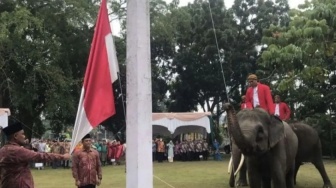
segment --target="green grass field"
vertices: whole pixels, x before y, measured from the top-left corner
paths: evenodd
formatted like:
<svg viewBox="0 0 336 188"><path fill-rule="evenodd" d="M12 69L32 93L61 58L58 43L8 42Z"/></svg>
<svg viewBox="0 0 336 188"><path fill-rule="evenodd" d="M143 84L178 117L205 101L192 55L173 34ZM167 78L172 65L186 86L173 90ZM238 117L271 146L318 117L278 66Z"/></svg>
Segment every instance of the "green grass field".
<svg viewBox="0 0 336 188"><path fill-rule="evenodd" d="M154 163L154 188L173 188L171 187L179 188L228 188L228 182L229 174L227 173L228 165L228 160L227 158L223 161L208 161L194 162ZM74 181L71 174L71 170L67 169L50 169L49 168L42 170L32 170L35 183L35 188L75 188ZM103 167L103 180L100 188L126 188L126 182L125 165L120 166L109 166ZM298 176L298 183L297 188L318 188L322 187L323 182L318 172L312 164L305 164L300 169ZM328 174L334 186L336 186L336 177L334 174L336 170L336 161L325 161L325 166ZM159 180L160 179L170 184L171 186L167 185Z"/></svg>

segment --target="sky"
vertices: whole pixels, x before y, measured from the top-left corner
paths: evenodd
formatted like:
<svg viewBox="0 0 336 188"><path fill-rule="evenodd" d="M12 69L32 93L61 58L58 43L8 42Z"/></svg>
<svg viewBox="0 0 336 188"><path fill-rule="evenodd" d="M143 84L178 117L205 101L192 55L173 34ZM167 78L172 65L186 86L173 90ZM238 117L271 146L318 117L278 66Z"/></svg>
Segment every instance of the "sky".
<svg viewBox="0 0 336 188"><path fill-rule="evenodd" d="M119 35L120 29L120 25L118 21L116 20L112 22L112 31L114 35ZM305 0L288 0L288 1L290 8L298 8L296 7L300 4L303 4ZM189 3L193 2L195 0L180 0L180 6L184 6L188 4ZM234 0L224 0L225 4L227 8L231 7L233 4ZM173 0L164 0L168 3L169 3Z"/></svg>

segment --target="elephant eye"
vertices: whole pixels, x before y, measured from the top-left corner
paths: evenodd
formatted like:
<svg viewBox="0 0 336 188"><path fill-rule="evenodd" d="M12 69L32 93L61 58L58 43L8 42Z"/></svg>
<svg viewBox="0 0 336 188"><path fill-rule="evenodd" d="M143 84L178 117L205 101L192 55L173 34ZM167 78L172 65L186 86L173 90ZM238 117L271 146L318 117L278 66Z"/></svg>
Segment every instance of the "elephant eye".
<svg viewBox="0 0 336 188"><path fill-rule="evenodd" d="M257 128L256 141L257 142L259 142L263 140L264 135L264 131L262 127L261 126Z"/></svg>
<svg viewBox="0 0 336 188"><path fill-rule="evenodd" d="M262 133L264 133L264 130L262 126L258 126L257 129L257 134Z"/></svg>

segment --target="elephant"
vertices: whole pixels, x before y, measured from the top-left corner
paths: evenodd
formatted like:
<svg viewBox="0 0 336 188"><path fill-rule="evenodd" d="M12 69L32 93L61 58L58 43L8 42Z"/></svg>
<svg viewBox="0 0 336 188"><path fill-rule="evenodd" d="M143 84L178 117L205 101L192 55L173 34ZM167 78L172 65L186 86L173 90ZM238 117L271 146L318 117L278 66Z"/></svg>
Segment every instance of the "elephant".
<svg viewBox="0 0 336 188"><path fill-rule="evenodd" d="M294 183L296 185L296 177L299 169L301 165L305 162L311 162L318 170L324 182L323 188L333 188L330 180L325 170L322 158L322 148L320 140L317 131L309 125L302 122L294 121L290 121L292 122L288 122L290 126L298 137L298 149L297 154L295 160ZM233 161L234 168L231 168L237 170L239 162L241 158L241 152L233 142L232 147L232 160L238 162L234 163ZM244 162L242 167L239 171L239 178L236 185L241 186L247 186L246 168ZM234 187L234 177L233 175L234 173L232 169L229 184L232 187Z"/></svg>
<svg viewBox="0 0 336 188"><path fill-rule="evenodd" d="M291 127L286 123L275 117L270 115L264 110L260 108L248 109L241 110L236 114L232 104L227 103L223 105L223 107L227 113L228 129L234 142L246 159L246 167L248 174L250 188L271 188L273 184L273 188L294 188L294 182L295 158L298 145L298 139Z"/></svg>
<svg viewBox="0 0 336 188"><path fill-rule="evenodd" d="M296 184L296 176L299 169L301 165L305 162L311 162L317 169L322 177L322 178L324 182L323 188L331 188L333 187L325 169L322 158L322 148L320 140L317 131L312 127L304 123L300 122L291 122L290 125L297 136L298 138L298 148L297 155L295 160L296 162L295 166L294 179L294 184Z"/></svg>

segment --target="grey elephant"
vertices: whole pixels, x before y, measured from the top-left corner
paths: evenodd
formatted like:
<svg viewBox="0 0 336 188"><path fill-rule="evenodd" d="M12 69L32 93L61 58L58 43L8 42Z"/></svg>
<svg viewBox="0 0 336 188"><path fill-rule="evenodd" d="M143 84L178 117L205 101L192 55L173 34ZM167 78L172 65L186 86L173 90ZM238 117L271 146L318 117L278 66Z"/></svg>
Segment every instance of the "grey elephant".
<svg viewBox="0 0 336 188"><path fill-rule="evenodd" d="M304 123L300 122L291 122L290 125L296 134L298 138L298 149L296 159L295 171L294 176L294 182L296 185L296 176L300 166L305 162L311 162L317 169L322 177L322 178L324 182L323 188L331 188L333 187L325 169L322 158L322 148L320 140L318 134L316 130L310 126Z"/></svg>
<svg viewBox="0 0 336 188"><path fill-rule="evenodd" d="M294 176L295 158L298 145L298 141L297 137L290 126L286 123L284 123L275 117L269 115L267 112L260 108L256 108L251 110L241 110L237 115L231 104L227 103L223 106L227 113L228 125L228 129L235 143L246 159L246 166L248 174L250 188L294 188Z"/></svg>
<svg viewBox="0 0 336 188"><path fill-rule="evenodd" d="M294 184L296 184L296 179L297 173L301 165L305 162L311 162L317 169L322 177L324 183L323 188L333 188L333 187L325 169L322 158L322 148L320 140L318 134L316 130L310 126L302 122L295 121L288 123L298 137L298 149L295 161ZM233 169L237 170L239 165L238 165L241 158L241 152L233 142L232 151L232 160L234 161L229 184L233 188L235 184L235 179L233 175L234 174ZM245 162L242 167L239 171L239 176L236 185L241 186L247 186L247 182Z"/></svg>

